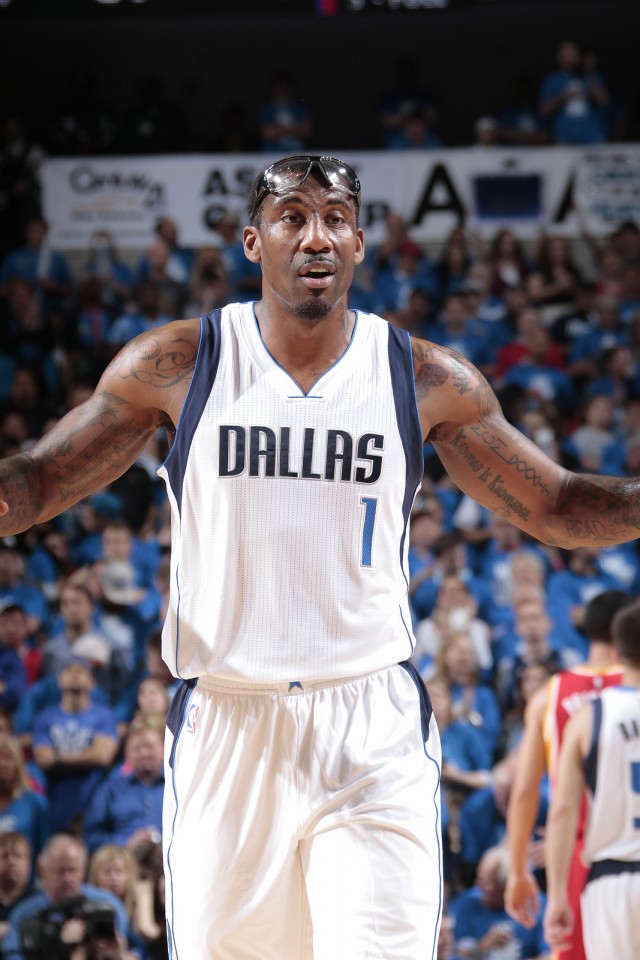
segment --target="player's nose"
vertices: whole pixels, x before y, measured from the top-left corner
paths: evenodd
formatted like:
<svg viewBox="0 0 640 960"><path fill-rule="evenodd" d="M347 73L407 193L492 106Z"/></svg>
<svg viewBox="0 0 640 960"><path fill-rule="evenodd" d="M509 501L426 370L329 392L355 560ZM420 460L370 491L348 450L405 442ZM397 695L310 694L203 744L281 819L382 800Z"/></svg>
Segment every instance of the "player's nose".
<svg viewBox="0 0 640 960"><path fill-rule="evenodd" d="M301 244L301 248L308 251L317 252L330 249L332 245L331 241L330 232L322 217L314 213L306 222L303 229Z"/></svg>

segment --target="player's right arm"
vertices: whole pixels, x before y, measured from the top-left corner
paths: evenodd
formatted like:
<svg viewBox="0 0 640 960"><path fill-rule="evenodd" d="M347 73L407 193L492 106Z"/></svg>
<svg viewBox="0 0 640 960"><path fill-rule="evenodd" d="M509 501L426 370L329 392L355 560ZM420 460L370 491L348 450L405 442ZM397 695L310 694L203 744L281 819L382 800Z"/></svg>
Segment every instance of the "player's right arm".
<svg viewBox="0 0 640 960"><path fill-rule="evenodd" d="M528 865L528 847L536 821L540 797L539 792L540 784L546 768L546 759L543 735L543 722L548 699L547 685L533 695L525 711L524 730L517 754L515 775L510 794L507 811L507 840L509 852L509 871L505 894L505 908L511 917L526 927L531 928L537 921L539 913L539 887Z"/></svg>
<svg viewBox="0 0 640 960"><path fill-rule="evenodd" d="M133 464L156 429L162 425L171 431L177 423L194 370L199 341L199 320L186 320L169 324L140 335L123 348L106 369L90 399L69 412L29 450L0 462L0 537L18 533L58 514L86 496L112 482Z"/></svg>
<svg viewBox="0 0 640 960"><path fill-rule="evenodd" d="M574 922L573 913L569 904L567 887L581 805L585 787L584 760L591 737L593 705L588 702L568 722L564 730L558 761L558 771L547 822L546 855L547 899L544 920L545 938L551 947L558 952L567 949Z"/></svg>

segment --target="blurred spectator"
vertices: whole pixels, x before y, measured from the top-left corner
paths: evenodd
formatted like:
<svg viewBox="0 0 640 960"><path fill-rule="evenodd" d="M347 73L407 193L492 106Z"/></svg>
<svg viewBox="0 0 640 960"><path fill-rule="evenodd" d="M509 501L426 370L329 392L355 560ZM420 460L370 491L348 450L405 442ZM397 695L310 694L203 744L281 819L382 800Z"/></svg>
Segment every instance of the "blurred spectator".
<svg viewBox="0 0 640 960"><path fill-rule="evenodd" d="M278 71L271 76L269 97L262 105L259 112L259 125L262 151L269 151L283 155L290 155L302 152L307 146L312 134L313 127L311 111L305 100L296 94L294 80L291 74L285 71Z"/></svg>
<svg viewBox="0 0 640 960"><path fill-rule="evenodd" d="M0 386L0 397L11 399L11 384L21 370L29 370L31 376L47 383L50 392L55 393L59 385L59 369L53 353L56 337L51 315L47 312L43 298L32 283L24 278L15 276L6 284L6 300L0 300L0 323L3 330L2 357L4 381ZM40 429L44 418L44 410L40 409L35 417L30 417L30 423L35 419Z"/></svg>
<svg viewBox="0 0 640 960"><path fill-rule="evenodd" d="M166 685L155 677L146 677L140 681L136 696L136 710L131 721L132 725L145 725L155 727L163 736L170 702L170 697Z"/></svg>
<svg viewBox="0 0 640 960"><path fill-rule="evenodd" d="M121 129L114 148L125 154L134 155L138 154L173 153L183 151L188 141L188 130L187 121L182 109L166 96L162 79L153 75L145 75L137 78L131 86L130 108L122 120Z"/></svg>
<svg viewBox="0 0 640 960"><path fill-rule="evenodd" d="M48 224L42 217L34 216L27 221L24 232L24 245L11 251L0 264L0 296L7 297L9 282L16 278L25 280L42 295L45 310L60 306L62 301L71 292L73 278L66 258L59 252L51 248L48 239Z"/></svg>
<svg viewBox="0 0 640 960"><path fill-rule="evenodd" d="M435 605L430 616L419 621L414 629L416 645L411 658L423 676L427 676L431 671L431 666L442 644L444 638L457 631L463 630L468 631L479 665L484 677L489 675L493 664L490 639L490 631L487 623L477 617L478 603L461 577L451 574L445 574L440 581Z"/></svg>
<svg viewBox="0 0 640 960"><path fill-rule="evenodd" d="M31 789L20 744L12 735L0 733L0 835L7 833L19 833L26 838L33 856L38 856L50 833L49 806L47 799L42 795Z"/></svg>
<svg viewBox="0 0 640 960"><path fill-rule="evenodd" d="M129 302L124 311L113 323L109 330L108 341L113 347L118 349L130 340L139 334L176 318L175 316L169 316L162 312L160 300L160 292L156 283L151 280L143 280L138 284L134 298ZM161 247L164 257L168 260L168 252L165 247Z"/></svg>
<svg viewBox="0 0 640 960"><path fill-rule="evenodd" d="M216 309L220 308L232 300L230 282L225 262L219 249L212 246L200 248L196 255L194 271L191 287L193 296L185 306L184 311L186 316L202 316Z"/></svg>
<svg viewBox="0 0 640 960"><path fill-rule="evenodd" d="M510 919L504 908L504 893L506 884L508 855L506 847L498 846L485 851L478 866L475 886L457 895L449 904L448 911L454 923L455 948L461 956L474 960L478 957L494 960L509 956L541 960L548 955L549 951L544 939L541 920L542 910L535 926L529 930Z"/></svg>
<svg viewBox="0 0 640 960"><path fill-rule="evenodd" d="M435 267L436 274L438 278L441 293L444 295L455 292L466 277L474 258L472 249L463 228L457 227L450 232L443 245Z"/></svg>
<svg viewBox="0 0 640 960"><path fill-rule="evenodd" d="M43 149L29 136L25 119L16 115L5 116L2 126L2 136L0 142L0 261L13 248L19 244L27 221L40 213L40 168L45 155Z"/></svg>
<svg viewBox="0 0 640 960"><path fill-rule="evenodd" d="M491 601L488 589L482 579L474 575L470 566L468 550L459 534L453 531L443 533L432 543L431 550L434 560L427 579L422 578L424 582L416 584L412 582L413 590L413 608L420 617L429 616L435 607L444 578L449 575L456 577L462 581L475 601L481 618Z"/></svg>
<svg viewBox="0 0 640 960"><path fill-rule="evenodd" d="M397 58L392 65L392 79L389 88L383 92L377 107L377 116L382 146L390 146L392 140L399 133L408 117L413 116L420 116L432 130L438 123L438 111L434 98L420 82L418 64L414 58L405 55Z"/></svg>
<svg viewBox="0 0 640 960"><path fill-rule="evenodd" d="M574 305L577 291L582 280L580 271L574 262L569 241L564 237L557 235L542 235L533 251L534 257L534 268L527 278L525 284L527 295L534 305L542 310L545 323L550 323L567 310L567 304Z"/></svg>
<svg viewBox="0 0 640 960"><path fill-rule="evenodd" d="M32 856L28 840L21 833L11 832L0 834L0 951L9 927L8 920L11 911L21 903L35 893L35 888L31 880L32 874Z"/></svg>
<svg viewBox="0 0 640 960"><path fill-rule="evenodd" d="M108 891L120 900L127 914L129 925L129 944L134 948L136 957L141 956L146 959L145 928L149 934L159 935L154 922L148 930L149 923L145 923L151 908L147 905L150 898L147 892L148 883L139 879L138 872L138 863L132 852L124 847L113 844L105 844L95 851L90 860L89 869L89 883L98 888Z"/></svg>
<svg viewBox="0 0 640 960"><path fill-rule="evenodd" d="M83 265L80 279L92 280L98 289L100 302L106 309L111 318L120 313L133 287L133 272L127 264L119 258L112 235L107 230L96 230L92 236L89 245L88 256Z"/></svg>
<svg viewBox="0 0 640 960"><path fill-rule="evenodd" d="M477 728L491 757L495 753L500 727L500 713L497 700L492 689L479 681L479 667L468 632L463 630L453 633L444 640L436 658L435 673L447 681L452 696L452 715L454 719L466 719Z"/></svg>
<svg viewBox="0 0 640 960"><path fill-rule="evenodd" d="M16 708L19 701L27 686L27 674L19 652L11 645L16 636L16 632L12 630L14 620L22 618L26 627L26 619L22 607L14 601L10 600L0 601L0 707L12 713ZM18 640L20 638L18 629Z"/></svg>
<svg viewBox="0 0 640 960"><path fill-rule="evenodd" d="M580 48L574 41L565 40L557 48L557 68L544 79L540 93L539 108L541 115L546 118L550 125L552 139L555 143L574 144L598 144L607 141L607 131L603 113L609 102L608 89L600 72L588 63L586 71Z"/></svg>
<svg viewBox="0 0 640 960"><path fill-rule="evenodd" d="M493 364L494 356L491 346L482 332L477 330L469 320L465 307L462 291L447 294L441 309L437 317L437 322L432 326L431 339L440 345L456 351L461 354L486 373Z"/></svg>
<svg viewBox="0 0 640 960"><path fill-rule="evenodd" d="M32 584L41 590L50 606L58 602L60 585L75 568L71 557L69 540L63 528L51 522L45 522L34 527L35 536L30 545L30 551L27 557L27 577Z"/></svg>
<svg viewBox="0 0 640 960"><path fill-rule="evenodd" d="M547 332L544 327L540 313L535 307L526 307L516 316L516 336L511 342L501 348L498 353L495 369L495 380L499 383L510 368L524 362L530 362L540 348L540 334L541 330L546 348L541 359L543 365L562 370L565 366L562 354L556 344L551 341Z"/></svg>
<svg viewBox="0 0 640 960"><path fill-rule="evenodd" d="M140 289L143 283L150 283L155 287L158 299L158 309L170 319L178 319L184 315L184 305L188 299L192 265L193 251L177 249L157 229L157 238L146 250L139 263L136 281L137 296L140 297ZM171 229L175 229L171 220L163 219L159 224L172 224ZM185 262L187 257L190 263L187 271Z"/></svg>
<svg viewBox="0 0 640 960"><path fill-rule="evenodd" d="M472 146L478 148L486 148L499 146L499 126L495 117L485 115L476 119L473 128L473 141Z"/></svg>
<svg viewBox="0 0 640 960"><path fill-rule="evenodd" d="M519 603L515 608L515 618L514 629L501 638L496 653L497 667L495 685L503 713L512 709L515 703L516 687L520 675L525 667L532 664L540 664L545 666L549 673L575 665L577 657L565 649L564 636L555 626L547 611L543 600L532 598Z"/></svg>
<svg viewBox="0 0 640 960"><path fill-rule="evenodd" d="M108 891L93 886L84 882L87 868L87 852L80 840L64 834L57 834L50 838L38 859L38 868L41 890L20 903L9 915L9 928L3 945L5 956L15 960L27 960L21 950L20 928L23 923L40 915L48 908L67 903L74 898L81 898L110 908L114 911L117 933L126 940L129 932L128 918L122 903Z"/></svg>
<svg viewBox="0 0 640 960"><path fill-rule="evenodd" d="M526 255L522 244L513 231L507 228L501 228L495 235L489 248L485 253L484 258L490 270L489 284L491 292L495 294L502 294L505 289L518 287L522 286L531 268L531 264Z"/></svg>
<svg viewBox="0 0 640 960"><path fill-rule="evenodd" d="M166 276L180 286L185 287L189 284L194 263L195 253L193 249L181 245L179 241L179 230L175 220L167 216L162 216L156 222L154 231L157 239L160 243L164 244L168 252L166 267ZM153 279L153 265L148 253L142 255L138 263L137 280Z"/></svg>
<svg viewBox="0 0 640 960"><path fill-rule="evenodd" d="M14 672L15 661L13 657L6 657L8 670L14 676L11 683L6 677L7 688L4 692L7 702L2 705L11 715L25 692L25 686L33 683L40 676L42 656L39 646L28 643L31 633L28 617L22 605L11 599L0 600L0 650L10 650L19 660L23 669L16 668ZM8 704L13 698L10 692L11 688L19 690L19 694L12 706Z"/></svg>
<svg viewBox="0 0 640 960"><path fill-rule="evenodd" d="M545 144L549 141L549 136L538 110L536 81L530 74L521 73L514 77L512 83L512 94L510 102L498 117L501 143L507 146L537 146Z"/></svg>
<svg viewBox="0 0 640 960"><path fill-rule="evenodd" d="M91 852L106 843L112 843L127 847L133 851L142 843L149 842L160 843L162 827L162 799L164 787L163 736L157 728L141 723L131 724L125 740L125 762L123 766L116 768L94 794L88 807L84 823L85 838Z"/></svg>
<svg viewBox="0 0 640 960"><path fill-rule="evenodd" d="M33 635L48 621L49 612L45 598L41 591L29 584L26 580L26 565L23 555L15 548L0 544L0 601L9 601L21 607L27 615L29 634Z"/></svg>
<svg viewBox="0 0 640 960"><path fill-rule="evenodd" d="M101 98L98 87L98 75L91 70L81 67L76 67L67 78L66 89L56 104L56 109L50 116L48 126L48 144L52 152L60 156L95 156L110 152L118 133L117 121L111 109Z"/></svg>
<svg viewBox="0 0 640 960"><path fill-rule="evenodd" d="M262 272L259 264L252 263L245 257L238 214L230 211L224 211L215 220L213 225L218 239L218 249L221 255L230 287L228 291L229 300L242 302L259 298L262 281ZM200 263L200 276L205 279L204 271L208 265L206 259Z"/></svg>
<svg viewBox="0 0 640 960"><path fill-rule="evenodd" d="M431 266L422 247L412 240L405 240L398 245L388 266L378 271L372 294L374 312L383 315L392 314L405 308L413 291L422 290L428 295L432 295L437 288L436 280Z"/></svg>
<svg viewBox="0 0 640 960"><path fill-rule="evenodd" d="M33 732L33 753L36 763L47 774L48 792L51 808L51 830L80 831L83 817L98 786L111 766L118 748L118 739L114 717L109 707L92 704L91 693L94 683L92 672L86 661L76 661L63 668L58 674L61 697L59 705L49 707L36 717Z"/></svg>
<svg viewBox="0 0 640 960"><path fill-rule="evenodd" d="M109 641L95 628L95 608L91 592L83 585L69 582L61 587L59 606L60 617L58 630L44 645L42 651L42 674L47 675L59 672L71 658L77 657L98 662L102 670L108 665L110 657Z"/></svg>
<svg viewBox="0 0 640 960"><path fill-rule="evenodd" d="M607 590L624 588L621 584L609 574L602 572L599 563L601 548L595 546L585 546L566 552L566 568L550 574L548 581L548 608L557 630L562 634L565 646L575 649L581 660L586 659L588 652L588 641L582 630L586 606L595 595Z"/></svg>
<svg viewBox="0 0 640 960"><path fill-rule="evenodd" d="M615 442L616 438L614 430L614 408L612 399L604 394L593 394L584 398L580 406L580 424L570 432L563 445L570 451L583 471L589 473L601 473L604 463L605 453Z"/></svg>
<svg viewBox="0 0 640 960"><path fill-rule="evenodd" d="M432 130L423 110L417 109L405 117L396 133L391 137L387 146L391 150L413 150L440 149L443 145L439 138Z"/></svg>

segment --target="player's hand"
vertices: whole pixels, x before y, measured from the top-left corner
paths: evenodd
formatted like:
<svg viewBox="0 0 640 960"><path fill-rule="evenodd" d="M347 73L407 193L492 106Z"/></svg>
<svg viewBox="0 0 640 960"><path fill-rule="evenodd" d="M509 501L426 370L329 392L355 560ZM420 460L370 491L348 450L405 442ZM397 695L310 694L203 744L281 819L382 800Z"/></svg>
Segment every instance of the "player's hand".
<svg viewBox="0 0 640 960"><path fill-rule="evenodd" d="M545 939L553 951L559 952L568 949L572 944L569 938L573 929L574 920L573 913L566 899L552 899L548 901L543 923Z"/></svg>
<svg viewBox="0 0 640 960"><path fill-rule="evenodd" d="M512 918L525 927L531 929L536 923L538 918L540 905L538 884L530 872L518 875L509 874L505 891L505 909Z"/></svg>

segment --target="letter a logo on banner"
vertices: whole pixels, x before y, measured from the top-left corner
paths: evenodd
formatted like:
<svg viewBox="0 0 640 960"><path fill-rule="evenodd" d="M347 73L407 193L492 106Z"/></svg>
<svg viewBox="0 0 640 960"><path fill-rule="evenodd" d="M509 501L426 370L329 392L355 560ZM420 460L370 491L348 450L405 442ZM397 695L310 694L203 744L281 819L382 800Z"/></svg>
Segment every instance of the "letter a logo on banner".
<svg viewBox="0 0 640 960"><path fill-rule="evenodd" d="M460 221L464 220L465 212L463 206L447 170L443 164L439 163L434 166L415 213L412 221L413 225L418 225L431 213L436 212L455 213Z"/></svg>

